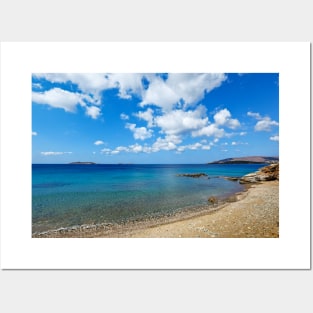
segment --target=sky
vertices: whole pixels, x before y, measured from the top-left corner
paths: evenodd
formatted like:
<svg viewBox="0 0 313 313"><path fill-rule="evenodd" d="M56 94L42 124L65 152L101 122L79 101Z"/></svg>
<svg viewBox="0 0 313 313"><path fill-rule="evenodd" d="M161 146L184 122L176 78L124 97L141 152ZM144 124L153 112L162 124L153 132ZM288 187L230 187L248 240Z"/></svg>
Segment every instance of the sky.
<svg viewBox="0 0 313 313"><path fill-rule="evenodd" d="M279 73L273 73L103 73L33 73L32 78L32 164L47 163L53 164L75 162L92 162L106 164L126 163L149 164L190 164L205 163L227 158L246 156L279 156Z"/></svg>

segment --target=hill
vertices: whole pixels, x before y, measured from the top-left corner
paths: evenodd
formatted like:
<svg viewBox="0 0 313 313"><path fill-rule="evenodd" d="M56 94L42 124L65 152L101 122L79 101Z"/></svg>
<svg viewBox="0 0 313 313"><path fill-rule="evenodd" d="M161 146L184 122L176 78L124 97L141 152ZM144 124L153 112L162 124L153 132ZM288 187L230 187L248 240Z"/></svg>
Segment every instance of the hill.
<svg viewBox="0 0 313 313"><path fill-rule="evenodd" d="M93 162L83 162L77 161L79 162L72 162L68 164L90 164L88 165L93 164L97 164Z"/></svg>
<svg viewBox="0 0 313 313"><path fill-rule="evenodd" d="M229 158L220 160L212 162L207 163L210 164L250 164L248 163L255 164L259 164L268 163L270 164L279 162L279 158L277 157L273 157L255 156L247 156L249 157L245 157Z"/></svg>

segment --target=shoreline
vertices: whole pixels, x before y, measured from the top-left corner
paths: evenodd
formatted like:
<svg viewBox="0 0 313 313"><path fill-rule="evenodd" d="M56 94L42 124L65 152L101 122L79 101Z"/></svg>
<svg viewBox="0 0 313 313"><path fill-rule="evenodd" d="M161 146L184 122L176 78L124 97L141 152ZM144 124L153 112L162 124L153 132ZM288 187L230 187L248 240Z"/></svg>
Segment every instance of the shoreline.
<svg viewBox="0 0 313 313"><path fill-rule="evenodd" d="M136 221L132 221L121 224L106 223L100 224L76 226L32 234L32 238L211 238L247 238L251 237L258 238L279 238L279 210L278 206L279 198L279 181L269 181L256 184L247 184L244 191L232 195L225 199L215 207L211 205L191 208L182 212L167 216Z"/></svg>

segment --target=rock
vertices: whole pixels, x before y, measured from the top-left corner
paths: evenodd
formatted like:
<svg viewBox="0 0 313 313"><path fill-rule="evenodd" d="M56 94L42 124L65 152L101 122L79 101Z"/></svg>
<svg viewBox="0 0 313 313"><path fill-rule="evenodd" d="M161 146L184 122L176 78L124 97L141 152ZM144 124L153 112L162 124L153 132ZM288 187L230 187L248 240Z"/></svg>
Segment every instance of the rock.
<svg viewBox="0 0 313 313"><path fill-rule="evenodd" d="M210 196L208 199L209 204L212 204L213 206L218 203L218 199L214 196Z"/></svg>
<svg viewBox="0 0 313 313"><path fill-rule="evenodd" d="M241 178L237 177L226 177L228 176L224 177L224 179L231 181L237 181Z"/></svg>
<svg viewBox="0 0 313 313"><path fill-rule="evenodd" d="M278 164L273 164L266 166L262 168L258 171L254 173L250 173L246 175L242 176L238 183L244 184L249 183L254 183L258 182L265 181L279 180L279 164L277 163Z"/></svg>
<svg viewBox="0 0 313 313"><path fill-rule="evenodd" d="M192 177L192 178L207 177L208 175L204 173L190 173L192 174L186 173L188 174L178 174L177 176Z"/></svg>

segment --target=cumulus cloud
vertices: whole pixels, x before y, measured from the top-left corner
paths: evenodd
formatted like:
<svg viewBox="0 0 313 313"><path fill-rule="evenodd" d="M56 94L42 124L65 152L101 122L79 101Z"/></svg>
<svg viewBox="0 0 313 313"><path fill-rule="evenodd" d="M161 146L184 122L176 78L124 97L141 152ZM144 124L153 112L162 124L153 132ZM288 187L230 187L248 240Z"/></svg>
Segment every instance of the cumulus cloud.
<svg viewBox="0 0 313 313"><path fill-rule="evenodd" d="M32 101L38 104L42 104L51 106L51 107L64 109L67 112L75 112L78 105L84 107L86 111L86 115L94 119L98 118L100 114L100 108L96 106L87 106L87 103L93 102L93 99L88 95L83 94L75 92L71 92L57 87L43 92L32 92Z"/></svg>
<svg viewBox="0 0 313 313"><path fill-rule="evenodd" d="M269 117L264 117L263 119L257 122L254 129L257 131L271 131L272 127L273 126L277 126L279 125L278 122L275 121L270 119Z"/></svg>
<svg viewBox="0 0 313 313"><path fill-rule="evenodd" d="M270 131L272 130L272 126L279 126L279 123L273 120L269 117L268 116L262 117L259 113L249 112L246 114L251 117L253 117L258 120L258 121L254 127L255 131Z"/></svg>
<svg viewBox="0 0 313 313"><path fill-rule="evenodd" d="M177 94L179 98L184 100L187 105L193 104L200 101L204 96L205 92L209 92L218 87L227 79L226 75L221 73L214 74L208 73L199 74L195 73L191 73L187 74L183 73L170 73L166 82L171 89Z"/></svg>
<svg viewBox="0 0 313 313"><path fill-rule="evenodd" d="M86 115L90 116L91 118L96 119L100 116L101 113L99 108L95 106L87 106L86 109Z"/></svg>
<svg viewBox="0 0 313 313"><path fill-rule="evenodd" d="M37 136L38 134L38 133L33 131L32 134L32 136Z"/></svg>
<svg viewBox="0 0 313 313"><path fill-rule="evenodd" d="M199 114L198 107L193 114L192 111L186 111L190 106L194 107L200 100L204 98L205 94L218 87L228 78L225 74L195 73L190 74L178 73L171 73L167 75L132 73L110 73L106 74L90 73L38 73L32 75L38 79L44 79L59 86L42 92L38 91L33 91L33 102L40 104L45 104L55 108L61 108L68 112L75 112L78 105L85 108L86 115L96 120L100 115L101 96L103 91L114 88L118 89L118 95L120 98L129 99L134 97L138 98L139 106L153 105L158 106L164 114L158 118L158 125L156 125L154 118L154 112L150 107L145 111L140 111L135 115L139 118L147 122L147 127L150 128L156 126L161 127L165 133L171 133L182 132L196 129L207 126L206 117L196 119ZM165 121L172 117L166 113L170 113L174 109L181 109L172 114L178 118L177 129L165 126ZM238 121L229 117L224 125L233 128L238 127ZM76 87L75 92L62 89L59 84L70 83ZM122 120L128 120L129 116L123 112L120 116ZM145 132L144 129L140 131L146 134L142 137L149 136L150 132ZM193 121L188 121L188 119L194 119Z"/></svg>
<svg viewBox="0 0 313 313"><path fill-rule="evenodd" d="M193 131L192 134L193 137L206 136L211 137L209 136L213 136L219 138L223 137L225 134L225 133L224 129L218 128L219 127L215 124L211 124L209 125L204 127L196 131Z"/></svg>
<svg viewBox="0 0 313 313"><path fill-rule="evenodd" d="M172 109L173 105L177 103L180 99L178 95L173 91L171 87L167 85L167 84L163 79L159 77L155 77L150 83L149 88L145 90L142 96L142 101L139 105L144 106L148 104L153 104L157 106L161 107L166 111L168 111Z"/></svg>
<svg viewBox="0 0 313 313"><path fill-rule="evenodd" d="M32 83L32 88L35 89L42 89L42 85L39 83Z"/></svg>
<svg viewBox="0 0 313 313"><path fill-rule="evenodd" d="M142 80L144 76L143 74L135 73L113 73L111 74L107 74L106 76L109 82L109 86L112 86L119 89L119 96L120 98L129 99L134 95L141 97L142 94L144 89L143 87Z"/></svg>
<svg viewBox="0 0 313 313"><path fill-rule="evenodd" d="M191 144L185 145L179 145L182 141L179 136L172 135L168 135L164 137L158 137L154 143L150 146L146 144L145 145L141 145L137 143L127 146L119 146L114 149L105 148L101 150L101 154L111 155L118 154L122 152L133 153L150 153L162 151L176 151L177 153L181 153L187 150L194 150L192 151L201 150L210 150L214 143L205 144L201 142L196 142Z"/></svg>
<svg viewBox="0 0 313 313"><path fill-rule="evenodd" d="M42 73L38 74L34 74L34 77L43 78L53 83L65 83L70 82L77 85L82 92L87 95L92 95L91 102L95 104L100 104L100 94L103 90L114 87L114 83L104 74L94 73Z"/></svg>
<svg viewBox="0 0 313 313"><path fill-rule="evenodd" d="M223 74L197 74L169 73L167 79L163 80L160 76L150 76L147 78L149 81L149 87L142 92L142 99L141 106L144 106L148 104L153 104L160 107L165 111L168 111L172 109L174 105L181 102L186 107L193 105L198 102L204 97L206 92L209 92L215 88L219 87L227 77Z"/></svg>
<svg viewBox="0 0 313 313"><path fill-rule="evenodd" d="M156 151L155 152L162 150L167 150L167 151L176 149L177 146L176 145L175 140L173 140L172 141L171 136L168 136L164 138L157 138L156 142L154 143L152 147L152 151Z"/></svg>
<svg viewBox="0 0 313 313"><path fill-rule="evenodd" d="M74 112L78 104L85 106L84 99L83 95L78 93L74 93L59 88L55 88L42 92L32 92L32 101L39 104L45 104L57 108L61 108L68 112Z"/></svg>
<svg viewBox="0 0 313 313"><path fill-rule="evenodd" d="M134 115L140 119L145 120L147 122L147 126L149 127L153 127L154 125L154 111L150 108L149 108L145 111L140 111Z"/></svg>
<svg viewBox="0 0 313 313"><path fill-rule="evenodd" d="M137 144L131 145L129 147L130 151L136 153L142 152L143 151L143 147L140 145L136 143Z"/></svg>
<svg viewBox="0 0 313 313"><path fill-rule="evenodd" d="M48 151L46 152L41 152L41 154L45 156L60 155L68 154L72 154L72 152L56 152Z"/></svg>
<svg viewBox="0 0 313 313"><path fill-rule="evenodd" d="M194 131L201 129L207 125L209 119L205 115L206 110L204 106L200 105L194 110L185 111L183 110L173 110L163 115L155 117L155 124L162 129L162 133L163 132L170 135L176 135L183 134L187 132Z"/></svg>
<svg viewBox="0 0 313 313"><path fill-rule="evenodd" d="M181 101L186 105L191 105L197 103L204 97L205 93L210 91L220 86L227 78L225 74L219 73L215 74L205 73L201 74L195 73L190 74L178 73L174 73L168 74L166 81L160 75L154 74L126 73L110 73L106 74L92 73L38 73L32 75L37 78L43 78L53 83L65 83L70 82L76 85L83 94L92 96L90 102L97 105L101 103L100 98L101 92L108 89L117 88L119 91L118 97L128 99L135 95L142 100L140 105L154 104L166 110L171 109L171 107Z"/></svg>
<svg viewBox="0 0 313 313"><path fill-rule="evenodd" d="M102 145L105 143L101 140L98 140L93 143L96 145Z"/></svg>
<svg viewBox="0 0 313 313"><path fill-rule="evenodd" d="M121 119L124 120L128 120L129 118L129 116L127 114L123 113L121 113L120 116Z"/></svg>
<svg viewBox="0 0 313 313"><path fill-rule="evenodd" d="M214 119L216 124L220 126L225 126L232 129L238 128L240 126L240 122L236 119L232 119L231 117L231 113L226 109L222 109L214 115Z"/></svg>
<svg viewBox="0 0 313 313"><path fill-rule="evenodd" d="M152 130L148 129L145 127L136 127L136 124L127 123L125 127L133 132L133 135L135 139L144 140L151 137L153 132Z"/></svg>
<svg viewBox="0 0 313 313"><path fill-rule="evenodd" d="M279 136L277 135L273 136L272 137L271 135L270 140L275 141L279 141Z"/></svg>

